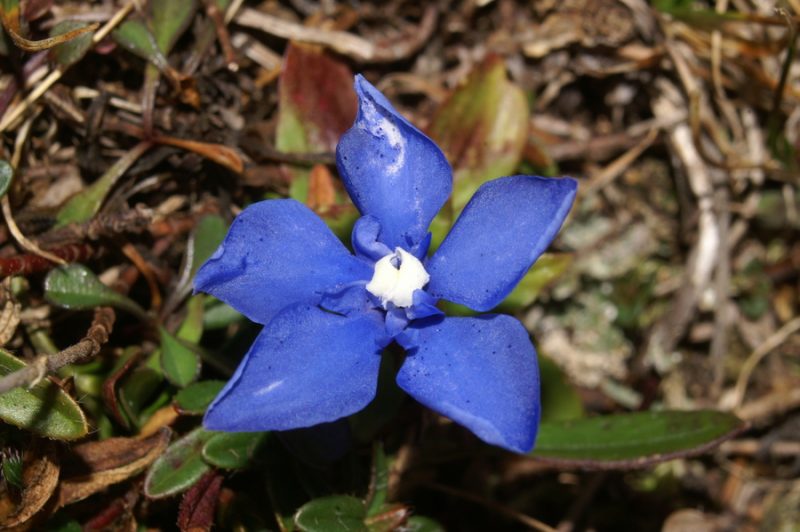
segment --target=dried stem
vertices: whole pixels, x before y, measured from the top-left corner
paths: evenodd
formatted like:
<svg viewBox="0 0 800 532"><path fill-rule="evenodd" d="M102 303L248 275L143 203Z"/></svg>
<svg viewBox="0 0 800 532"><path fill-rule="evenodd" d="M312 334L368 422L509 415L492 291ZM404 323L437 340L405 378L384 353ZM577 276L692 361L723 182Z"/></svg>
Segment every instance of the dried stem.
<svg viewBox="0 0 800 532"><path fill-rule="evenodd" d="M94 319L84 338L80 342L53 355L42 355L36 358L31 364L0 379L0 394L21 386L33 386L49 373L53 372L62 367L93 357L99 352L102 345L106 343L112 330L115 319L115 311L109 307L100 307L95 310Z"/></svg>

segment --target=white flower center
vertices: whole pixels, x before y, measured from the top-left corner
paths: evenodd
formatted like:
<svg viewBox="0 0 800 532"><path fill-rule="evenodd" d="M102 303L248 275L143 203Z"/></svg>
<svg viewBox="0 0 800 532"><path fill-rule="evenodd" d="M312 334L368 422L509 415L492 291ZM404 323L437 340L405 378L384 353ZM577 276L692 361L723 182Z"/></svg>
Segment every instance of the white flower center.
<svg viewBox="0 0 800 532"><path fill-rule="evenodd" d="M398 246L393 253L385 256L376 262L372 280L366 285L366 289L372 294L379 298L385 308L390 302L399 307L408 307L412 305L414 291L423 288L428 282L430 277L421 262L414 256Z"/></svg>

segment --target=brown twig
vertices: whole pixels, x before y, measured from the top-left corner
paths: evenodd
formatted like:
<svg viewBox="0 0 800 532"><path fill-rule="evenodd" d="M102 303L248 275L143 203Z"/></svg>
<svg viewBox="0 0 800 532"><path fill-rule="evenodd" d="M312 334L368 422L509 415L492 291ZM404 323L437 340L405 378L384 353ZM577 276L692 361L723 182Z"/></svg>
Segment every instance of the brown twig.
<svg viewBox="0 0 800 532"><path fill-rule="evenodd" d="M247 8L241 10L234 19L237 24L286 39L323 45L357 60L368 62L393 62L410 56L428 40L436 27L438 13L435 6L428 6L415 32L409 32L405 40L399 40L375 43L351 33L309 27L261 12L255 9Z"/></svg>
<svg viewBox="0 0 800 532"><path fill-rule="evenodd" d="M31 364L0 379L0 394L21 386L31 386L35 384L48 374L67 365L88 359L96 355L107 341L112 330L115 319L115 311L109 307L100 307L95 310L94 319L84 338L80 342L53 355L42 355L36 358Z"/></svg>

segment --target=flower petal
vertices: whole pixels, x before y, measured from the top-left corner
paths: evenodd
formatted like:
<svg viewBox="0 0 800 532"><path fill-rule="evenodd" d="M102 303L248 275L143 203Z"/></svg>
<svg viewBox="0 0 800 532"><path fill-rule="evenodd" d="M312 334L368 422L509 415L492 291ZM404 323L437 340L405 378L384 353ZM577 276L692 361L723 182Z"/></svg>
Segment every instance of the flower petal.
<svg viewBox="0 0 800 532"><path fill-rule="evenodd" d="M213 256L199 269L194 282L195 290L209 293L229 304L255 322L266 324L281 309L291 304L303 302L317 303L324 292L335 290L349 283L370 278L373 270L366 262L354 257L329 229L321 219L305 206L293 200L267 200L250 205L235 219L225 239Z"/></svg>
<svg viewBox="0 0 800 532"><path fill-rule="evenodd" d="M359 74L356 78L355 87L359 101L359 110L354 125L341 138L337 147L337 166L351 198L362 214L374 216L380 223L380 240L390 248L400 247L409 250L426 236L429 224L449 196L452 185L452 170L444 155L435 143L398 114L385 97Z"/></svg>
<svg viewBox="0 0 800 532"><path fill-rule="evenodd" d="M577 182L570 178L551 179L534 176L517 175L493 180L481 186L466 206L442 244L425 266L431 277L427 290L434 296L467 306L478 311L486 311L496 306L507 296L556 235L571 207L576 193Z"/></svg>
<svg viewBox="0 0 800 532"><path fill-rule="evenodd" d="M385 333L382 316L376 312L343 317L309 305L294 305L280 312L261 332L232 378L210 406L204 418L204 426L209 430L241 431L290 430L332 421L359 411L369 403L375 395L381 350L390 340Z"/></svg>
<svg viewBox="0 0 800 532"><path fill-rule="evenodd" d="M527 332L516 319L503 315L485 315L480 317L458 318L448 317L438 321L425 320L413 323L399 339L408 351L408 355L397 376L397 384L418 401L469 429L484 441L517 452L528 452L534 445L540 416L540 391L537 358Z"/></svg>

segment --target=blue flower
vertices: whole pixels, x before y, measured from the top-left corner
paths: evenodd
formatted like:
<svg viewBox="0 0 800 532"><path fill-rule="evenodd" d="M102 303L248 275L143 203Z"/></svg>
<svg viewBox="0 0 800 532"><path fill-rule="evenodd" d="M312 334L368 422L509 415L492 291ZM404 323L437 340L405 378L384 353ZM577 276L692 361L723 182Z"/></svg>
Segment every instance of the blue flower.
<svg viewBox="0 0 800 532"><path fill-rule="evenodd" d="M352 231L353 255L312 211L292 199L268 200L250 205L236 218L222 245L197 273L194 289L214 295L264 327L235 373L210 406L203 421L207 429L227 431L289 430L332 421L362 410L375 396L381 351L394 340L407 351L396 378L398 386L418 401L464 426L486 442L522 453L533 448L540 416L539 377L535 350L523 325L509 315L485 314L475 317L445 317L435 304L443 299L483 312L501 303L557 234L574 200L577 183L571 178L553 179L519 175L492 180L479 188L434 254L427 256L430 239L428 226L451 193L452 169L435 143L396 112L387 99L360 75L354 81L360 107L353 127L344 134L337 147L337 167L350 196L362 215Z"/></svg>

